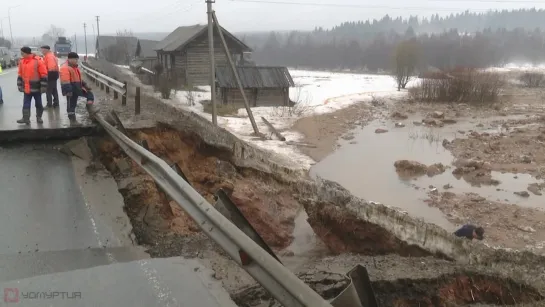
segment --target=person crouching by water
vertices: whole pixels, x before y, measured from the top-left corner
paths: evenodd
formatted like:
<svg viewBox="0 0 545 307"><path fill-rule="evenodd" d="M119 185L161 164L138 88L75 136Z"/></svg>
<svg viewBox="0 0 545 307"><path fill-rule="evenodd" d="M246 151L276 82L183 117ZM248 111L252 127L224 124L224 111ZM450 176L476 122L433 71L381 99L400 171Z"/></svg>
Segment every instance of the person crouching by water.
<svg viewBox="0 0 545 307"><path fill-rule="evenodd" d="M458 229L454 234L458 237L464 237L471 240L474 239L483 240L484 236L484 230L482 227L478 227L474 225L468 224L467 224Z"/></svg>
<svg viewBox="0 0 545 307"><path fill-rule="evenodd" d="M85 97L87 100L87 104L94 104L94 96L91 89L81 77L80 71L78 67L78 61L79 57L77 53L71 51L68 55L68 60L60 67L60 74L62 95L67 97L67 109L68 117L71 122L76 121L75 109L76 109L78 97Z"/></svg>

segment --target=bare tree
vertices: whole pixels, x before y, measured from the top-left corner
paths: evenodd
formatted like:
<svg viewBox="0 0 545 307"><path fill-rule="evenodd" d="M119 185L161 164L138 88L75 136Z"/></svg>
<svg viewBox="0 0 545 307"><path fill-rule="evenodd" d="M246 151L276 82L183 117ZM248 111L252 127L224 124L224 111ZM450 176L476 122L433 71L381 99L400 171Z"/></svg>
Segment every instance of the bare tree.
<svg viewBox="0 0 545 307"><path fill-rule="evenodd" d="M113 63L120 64L128 65L133 57L136 46L136 39L132 31L124 29L126 30L118 30L117 32L115 44L111 45L104 49L104 55L107 60Z"/></svg>
<svg viewBox="0 0 545 307"><path fill-rule="evenodd" d="M405 89L406 86L415 73L418 60L418 52L417 41L413 39L401 42L397 47L395 54L395 68L393 74L393 76L397 83L398 91L402 88Z"/></svg>
<svg viewBox="0 0 545 307"><path fill-rule="evenodd" d="M52 44L61 36L65 36L65 29L51 25L47 31L42 35L41 40L43 44Z"/></svg>

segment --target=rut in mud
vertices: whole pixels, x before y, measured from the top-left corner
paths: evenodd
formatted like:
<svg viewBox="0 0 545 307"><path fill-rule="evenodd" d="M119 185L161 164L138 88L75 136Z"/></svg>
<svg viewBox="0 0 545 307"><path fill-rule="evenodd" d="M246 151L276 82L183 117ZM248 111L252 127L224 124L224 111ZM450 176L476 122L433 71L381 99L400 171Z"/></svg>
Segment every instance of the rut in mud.
<svg viewBox="0 0 545 307"><path fill-rule="evenodd" d="M466 306L476 304L484 304L494 306L504 306L538 302L544 299L536 289L507 279L467 272L440 276L432 279L402 279L390 281L381 280L371 281L379 306L390 307L407 307L418 306L423 307L446 306ZM303 274L298 276L322 296L327 299L334 299L349 283L346 277L340 274L335 274L324 272L311 275ZM261 286L255 286L243 290L232 296L238 305L244 307L269 306L280 307L279 303L275 302Z"/></svg>
<svg viewBox="0 0 545 307"><path fill-rule="evenodd" d="M146 140L151 152L164 160L170 165L177 164L184 173L193 187L213 205L214 195L220 188L226 192L252 225L270 246L276 249L286 248L293 240L294 221L300 206L293 196L291 188L270 175L253 170L235 167L230 162L229 152L221 151L206 144L196 135L183 133L168 127L162 127L129 131L130 138L136 141ZM158 188L150 176L145 173L136 163L126 156L119 146L109 138L96 140L95 144L100 154L100 160L113 175L125 200L125 210L132 222L135 234L139 244L157 247L149 249L152 256L176 256L180 252L185 255L184 249L193 242L188 242L188 238L202 238L194 248L198 249L205 238L192 220L180 207ZM177 248L173 245L184 245Z"/></svg>

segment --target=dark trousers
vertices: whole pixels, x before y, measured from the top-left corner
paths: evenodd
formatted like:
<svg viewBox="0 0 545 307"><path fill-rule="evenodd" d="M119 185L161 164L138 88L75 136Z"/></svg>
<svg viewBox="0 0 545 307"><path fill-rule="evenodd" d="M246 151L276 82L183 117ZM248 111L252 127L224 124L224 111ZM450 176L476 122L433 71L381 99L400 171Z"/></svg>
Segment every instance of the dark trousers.
<svg viewBox="0 0 545 307"><path fill-rule="evenodd" d="M34 93L29 93L31 94L24 93L23 105L23 109L27 109L30 110L31 108L31 103L32 99L34 99L35 105L36 110L38 111L43 110L42 100L42 96L41 92L36 92Z"/></svg>
<svg viewBox="0 0 545 307"><path fill-rule="evenodd" d="M58 77L54 77L52 78L48 78L48 82L46 95L47 103L48 106L52 105L52 102L57 105L58 105L59 101L59 99L57 87L57 83Z"/></svg>
<svg viewBox="0 0 545 307"><path fill-rule="evenodd" d="M84 92L79 96L74 94L71 96L67 97L67 111L68 115L75 114L75 111L77 104L78 97L84 97L89 101L94 101L94 94L91 92Z"/></svg>

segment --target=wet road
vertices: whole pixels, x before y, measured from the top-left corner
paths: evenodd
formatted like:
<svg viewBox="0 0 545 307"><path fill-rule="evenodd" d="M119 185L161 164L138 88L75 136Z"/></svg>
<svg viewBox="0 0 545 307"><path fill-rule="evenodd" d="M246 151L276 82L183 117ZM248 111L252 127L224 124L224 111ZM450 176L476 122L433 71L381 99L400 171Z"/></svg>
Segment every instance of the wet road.
<svg viewBox="0 0 545 307"><path fill-rule="evenodd" d="M159 260L151 260L141 247L135 246L130 237L131 228L129 220L123 211L124 202L118 191L116 183L105 170L88 172L88 161L66 155L58 149L63 143L40 143L9 145L0 142L0 287L4 288L4 300L0 299L0 306L17 304L25 306L235 306L217 281L210 280L211 273L202 268L198 262L175 258ZM0 130L18 129L15 120L21 116L22 95L16 88L16 71L7 69L0 76L0 84L3 90L5 104L0 107ZM62 128L62 121L53 120L54 116L64 113L65 100L61 97L61 111L44 112L44 127L38 126L33 116L30 129ZM53 297L48 293L52 291L66 293ZM75 292L80 293L79 297L71 297Z"/></svg>

